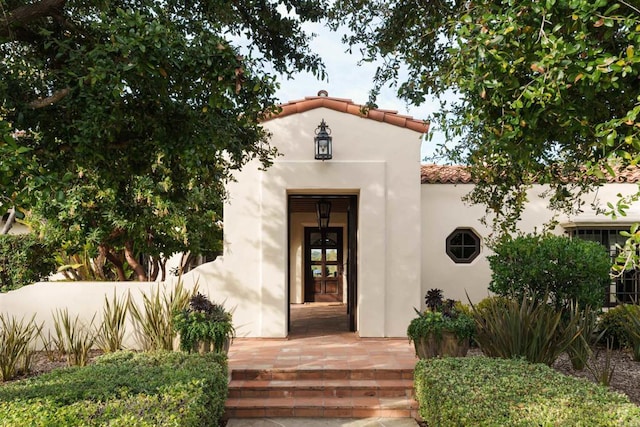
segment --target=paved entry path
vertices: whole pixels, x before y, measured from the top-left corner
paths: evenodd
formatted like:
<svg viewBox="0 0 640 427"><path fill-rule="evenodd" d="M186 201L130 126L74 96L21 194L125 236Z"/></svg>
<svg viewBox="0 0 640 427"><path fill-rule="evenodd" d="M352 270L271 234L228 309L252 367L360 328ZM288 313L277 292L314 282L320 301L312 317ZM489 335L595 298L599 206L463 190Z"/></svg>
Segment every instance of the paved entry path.
<svg viewBox="0 0 640 427"><path fill-rule="evenodd" d="M417 361L413 347L406 338L359 338L356 333L348 332L348 320L345 306L341 304L292 304L291 311L292 328L289 339L236 338L229 351L229 369L286 369L290 368L307 369L413 369Z"/></svg>
<svg viewBox="0 0 640 427"><path fill-rule="evenodd" d="M236 338L229 351L229 371L246 369L261 370L294 369L350 370L365 369L371 370L386 369L413 369L417 360L412 346L406 338L359 338L357 334L348 331L348 319L345 306L341 304L303 304L291 306L291 331L288 339ZM412 418L267 418L229 419L227 427L339 427L415 427L418 423Z"/></svg>
<svg viewBox="0 0 640 427"><path fill-rule="evenodd" d="M320 418L272 418L270 419L235 419L229 420L227 427L417 427L418 425L414 419L408 418L376 418L362 419Z"/></svg>

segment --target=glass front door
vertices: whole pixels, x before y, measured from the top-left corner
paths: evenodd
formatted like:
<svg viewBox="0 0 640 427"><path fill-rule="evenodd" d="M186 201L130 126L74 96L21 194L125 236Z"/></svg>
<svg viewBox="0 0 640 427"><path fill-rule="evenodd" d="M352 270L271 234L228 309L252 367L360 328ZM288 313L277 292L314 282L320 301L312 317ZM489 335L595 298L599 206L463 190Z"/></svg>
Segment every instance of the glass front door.
<svg viewBox="0 0 640 427"><path fill-rule="evenodd" d="M305 302L343 302L342 268L343 228L332 227L321 230L315 227L306 227L305 234Z"/></svg>

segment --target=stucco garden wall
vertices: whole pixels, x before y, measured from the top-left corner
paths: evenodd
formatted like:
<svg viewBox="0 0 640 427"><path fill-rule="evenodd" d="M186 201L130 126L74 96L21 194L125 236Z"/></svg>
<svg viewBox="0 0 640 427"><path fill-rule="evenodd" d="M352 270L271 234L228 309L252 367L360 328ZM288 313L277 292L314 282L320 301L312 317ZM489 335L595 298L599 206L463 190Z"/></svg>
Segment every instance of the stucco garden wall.
<svg viewBox="0 0 640 427"><path fill-rule="evenodd" d="M55 334L53 315L57 310L67 309L72 320L77 316L85 325L89 325L93 318L96 326L101 322L105 296L111 301L114 294L122 301L128 297L141 308L144 293L149 295L152 289L156 291L164 292L166 286L170 292L172 282L166 284L147 282L40 282L6 293L0 294L0 313L28 321L34 315L37 324L43 324L42 333L44 337ZM126 348L139 348L133 333L134 329L129 316L126 327L125 344Z"/></svg>

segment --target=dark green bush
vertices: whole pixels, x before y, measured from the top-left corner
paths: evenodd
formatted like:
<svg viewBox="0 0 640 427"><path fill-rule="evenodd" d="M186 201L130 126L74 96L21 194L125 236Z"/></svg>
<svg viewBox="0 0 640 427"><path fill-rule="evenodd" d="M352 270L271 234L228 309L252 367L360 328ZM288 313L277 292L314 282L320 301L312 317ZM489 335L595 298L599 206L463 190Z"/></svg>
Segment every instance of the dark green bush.
<svg viewBox="0 0 640 427"><path fill-rule="evenodd" d="M559 236L547 235L527 235L499 242L493 249L495 254L488 257L492 273L492 278L489 289L499 295L514 298L520 300L524 294L541 296L548 294L552 304L559 309L567 309L572 301L581 306L601 307L604 301L605 291L610 282L609 274L611 266L611 260L605 248L599 243Z"/></svg>
<svg viewBox="0 0 640 427"><path fill-rule="evenodd" d="M203 356L174 352L141 353L117 352L101 357L95 365L55 370L46 374L0 387L0 418L2 425L19 426L173 426L217 426L223 414L227 391L226 356L211 353Z"/></svg>
<svg viewBox="0 0 640 427"><path fill-rule="evenodd" d="M23 235L0 235L0 292L4 292L22 287L38 281L45 280L56 270L55 261L49 246L35 236L30 234Z"/></svg>
<svg viewBox="0 0 640 427"><path fill-rule="evenodd" d="M615 427L640 425L640 408L629 401L627 397L585 380L563 375L542 364L530 364L523 360L494 359L485 357L468 357L464 358L440 358L420 360L417 364L415 372L416 397L420 406L420 414L430 427L447 426L550 426Z"/></svg>
<svg viewBox="0 0 640 427"><path fill-rule="evenodd" d="M614 348L618 348L629 347L631 343L630 337L628 336L625 324L627 321L625 308L622 304L606 311L602 314L598 323L598 329L604 332L600 342L606 343L608 341L612 344ZM633 305L629 308L640 318L640 306Z"/></svg>

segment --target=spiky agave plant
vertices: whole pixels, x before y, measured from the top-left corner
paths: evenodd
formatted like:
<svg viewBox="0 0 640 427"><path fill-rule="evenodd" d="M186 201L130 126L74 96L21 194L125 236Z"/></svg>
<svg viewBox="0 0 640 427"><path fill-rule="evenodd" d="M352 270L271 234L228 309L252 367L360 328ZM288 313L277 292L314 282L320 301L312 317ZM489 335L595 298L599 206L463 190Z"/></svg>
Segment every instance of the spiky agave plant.
<svg viewBox="0 0 640 427"><path fill-rule="evenodd" d="M442 307L443 303L443 291L436 288L434 288L427 291L425 298L425 303L427 307L430 311L438 311Z"/></svg>
<svg viewBox="0 0 640 427"><path fill-rule="evenodd" d="M204 295L199 292L190 298L189 305L190 309L195 312L199 312L208 313L212 312L214 309L214 304Z"/></svg>

